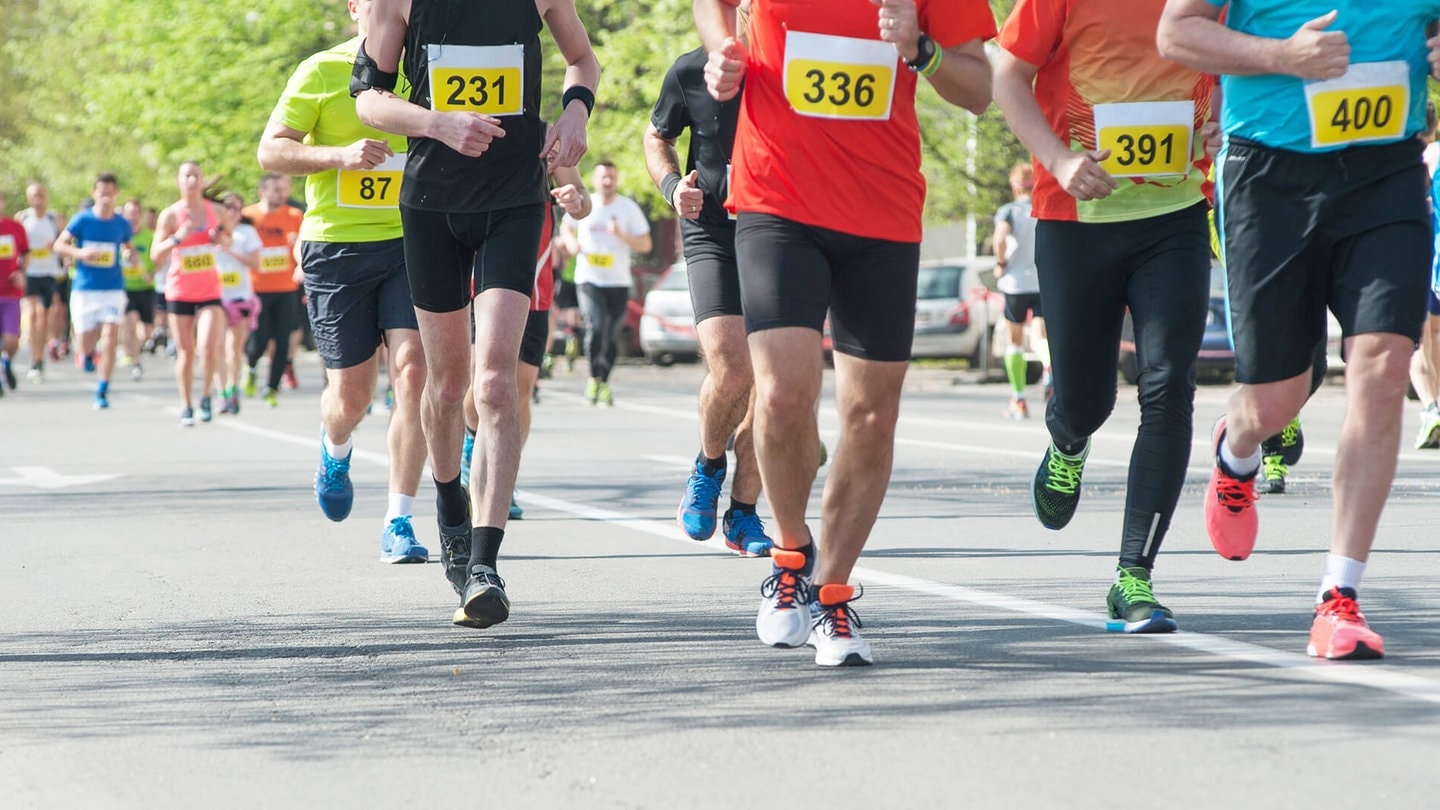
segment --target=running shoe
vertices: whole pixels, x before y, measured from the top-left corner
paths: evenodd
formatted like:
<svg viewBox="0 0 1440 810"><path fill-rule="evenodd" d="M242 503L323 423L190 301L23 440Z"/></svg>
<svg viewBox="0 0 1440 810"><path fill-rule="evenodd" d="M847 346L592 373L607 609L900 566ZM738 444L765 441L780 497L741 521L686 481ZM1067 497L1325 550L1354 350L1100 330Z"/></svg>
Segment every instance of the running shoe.
<svg viewBox="0 0 1440 810"><path fill-rule="evenodd" d="M293 363L287 363L282 375L282 384L285 389L290 390L294 390L298 388L298 378L294 368Z"/></svg>
<svg viewBox="0 0 1440 810"><path fill-rule="evenodd" d="M337 522L345 520L353 507L354 491L349 475L351 458L348 454L344 459L332 458L325 446L324 435L322 431L321 458L314 480L314 488L318 504L327 518Z"/></svg>
<svg viewBox="0 0 1440 810"><path fill-rule="evenodd" d="M1310 656L1336 660L1378 659L1384 657L1384 643L1382 637L1369 628L1358 607L1356 590L1339 587L1326 590L1321 604L1317 606L1306 651Z"/></svg>
<svg viewBox="0 0 1440 810"><path fill-rule="evenodd" d="M1433 449L1440 448L1440 403L1432 403L1421 411L1419 428L1413 449Z"/></svg>
<svg viewBox="0 0 1440 810"><path fill-rule="evenodd" d="M716 529L719 494L726 474L724 467L712 474L707 474L702 463L696 460L693 472L687 482L686 491L677 509L677 523L692 540L704 541L712 537Z"/></svg>
<svg viewBox="0 0 1440 810"><path fill-rule="evenodd" d="M1271 454L1267 452L1262 458L1261 472L1256 487L1256 491L1262 494L1284 494L1286 490L1286 479L1288 475L1288 465L1285 464L1283 456L1279 453Z"/></svg>
<svg viewBox="0 0 1440 810"><path fill-rule="evenodd" d="M207 396L201 399L199 408L200 418L202 422L210 422L213 418L212 398Z"/></svg>
<svg viewBox="0 0 1440 810"><path fill-rule="evenodd" d="M441 548L443 570L447 579L458 596L462 594L468 575L468 569L471 547L471 529L468 518L465 524L453 527L439 525L439 533Z"/></svg>
<svg viewBox="0 0 1440 810"><path fill-rule="evenodd" d="M613 406L614 402L611 389L607 381L600 381L598 388L598 398L600 402L607 406Z"/></svg>
<svg viewBox="0 0 1440 810"><path fill-rule="evenodd" d="M238 394L233 393L225 398L225 408L222 412L234 415L239 415L241 407Z"/></svg>
<svg viewBox="0 0 1440 810"><path fill-rule="evenodd" d="M94 373L96 370L96 365L94 352L82 356L76 355L81 367L85 373Z"/></svg>
<svg viewBox="0 0 1440 810"><path fill-rule="evenodd" d="M819 588L819 613L815 618L806 643L816 649L815 663L820 666L832 667L845 666L868 666L874 661L869 644L857 632L863 625L851 605L860 596L851 585L839 584L826 584Z"/></svg>
<svg viewBox="0 0 1440 810"><path fill-rule="evenodd" d="M186 407L181 410L179 420L180 427L193 427L195 423L194 416L194 412L192 408Z"/></svg>
<svg viewBox="0 0 1440 810"><path fill-rule="evenodd" d="M1300 420L1298 414L1284 427L1279 435L1281 452L1287 465L1296 465L1302 457L1304 446L1304 438Z"/></svg>
<svg viewBox="0 0 1440 810"><path fill-rule="evenodd" d="M144 372L143 367L140 363L136 362L131 369L131 374L132 380L138 382L142 380Z"/></svg>
<svg viewBox="0 0 1440 810"><path fill-rule="evenodd" d="M722 519L722 530L727 548L737 555L743 557L760 557L769 556L774 542L766 535L763 523L755 512L743 512L737 509L728 511Z"/></svg>
<svg viewBox="0 0 1440 810"><path fill-rule="evenodd" d="M1141 634L1174 632L1177 628L1172 612L1157 601L1152 591L1151 572L1143 567L1117 568L1116 579L1108 592L1107 603L1110 620L1106 625L1107 631Z"/></svg>
<svg viewBox="0 0 1440 810"><path fill-rule="evenodd" d="M509 508L508 515L508 520L521 520L524 516L524 509L518 505L512 493L512 497Z"/></svg>
<svg viewBox="0 0 1440 810"><path fill-rule="evenodd" d="M242 389L244 395L248 398L252 398L256 395L257 387L257 374L255 368L249 368L245 373Z"/></svg>
<svg viewBox="0 0 1440 810"><path fill-rule="evenodd" d="M504 622L510 614L510 603L505 590L505 584L493 567L477 564L469 566L469 574L462 592L460 612L470 621L462 626L482 629Z"/></svg>
<svg viewBox="0 0 1440 810"><path fill-rule="evenodd" d="M103 410L108 409L109 405L107 394L98 392L94 395L93 410Z"/></svg>
<svg viewBox="0 0 1440 810"><path fill-rule="evenodd" d="M387 385L384 397L384 407L386 411L393 411L395 399L393 386Z"/></svg>
<svg viewBox="0 0 1440 810"><path fill-rule="evenodd" d="M278 407L278 394L275 389L267 388L264 391L262 399L264 403L267 407L274 408Z"/></svg>
<svg viewBox="0 0 1440 810"><path fill-rule="evenodd" d="M540 385L536 384L532 386L531 395L532 404L539 405L541 402L541 390Z"/></svg>
<svg viewBox="0 0 1440 810"><path fill-rule="evenodd" d="M812 586L808 575L804 574L805 556L803 552L776 548L771 550L772 574L761 583L760 592L762 597L756 619L757 638L768 646L792 648L804 645L811 636L811 617L810 606Z"/></svg>
<svg viewBox="0 0 1440 810"><path fill-rule="evenodd" d="M42 383L44 380L44 376L43 369L38 365L32 367L27 373L27 381L33 383Z"/></svg>
<svg viewBox="0 0 1440 810"><path fill-rule="evenodd" d="M381 561L390 564L426 563L429 559L428 550L417 542L413 529L410 516L401 516L392 519L382 532L381 543Z"/></svg>
<svg viewBox="0 0 1440 810"><path fill-rule="evenodd" d="M474 447L476 437L467 431L463 439L460 476L461 485L468 491L470 486L471 468L471 463Z"/></svg>
<svg viewBox="0 0 1440 810"><path fill-rule="evenodd" d="M567 365L567 372L573 372L576 360L579 356L580 352L580 343L577 335L572 333L566 336L564 347L564 353Z"/></svg>
<svg viewBox="0 0 1440 810"><path fill-rule="evenodd" d="M1214 549L1223 557L1237 561L1245 560L1252 553L1258 531L1258 517L1255 509L1254 476L1242 480L1233 476L1223 468L1219 455L1220 443L1224 441L1226 417L1222 416L1216 423L1212 435L1212 446L1215 452L1215 462L1207 489L1204 510L1207 533Z"/></svg>
<svg viewBox="0 0 1440 810"><path fill-rule="evenodd" d="M16 390L18 382L13 370L12 363L8 360L0 364L0 372L3 372L4 382L7 387L12 391Z"/></svg>
<svg viewBox="0 0 1440 810"><path fill-rule="evenodd" d="M1029 418L1028 407L1025 400L1017 397L1011 399L1006 408L1006 415L1013 420L1024 420Z"/></svg>
<svg viewBox="0 0 1440 810"><path fill-rule="evenodd" d="M1084 448L1076 455L1067 455L1061 452L1052 441L1049 445L1035 476L1032 489L1032 499L1034 511L1038 519L1047 529L1058 530L1064 528L1071 520L1079 502L1081 480L1090 444L1087 438Z"/></svg>
<svg viewBox="0 0 1440 810"><path fill-rule="evenodd" d="M538 374L539 379L549 379L553 377L554 357L552 354L546 353L542 359Z"/></svg>
<svg viewBox="0 0 1440 810"><path fill-rule="evenodd" d="M820 455L819 466L823 467L827 463L829 458L828 449L824 441L820 439L819 444Z"/></svg>
<svg viewBox="0 0 1440 810"><path fill-rule="evenodd" d="M599 388L600 384L598 380L594 378L590 378L587 383L585 391L585 397L592 406L597 404L599 395Z"/></svg>

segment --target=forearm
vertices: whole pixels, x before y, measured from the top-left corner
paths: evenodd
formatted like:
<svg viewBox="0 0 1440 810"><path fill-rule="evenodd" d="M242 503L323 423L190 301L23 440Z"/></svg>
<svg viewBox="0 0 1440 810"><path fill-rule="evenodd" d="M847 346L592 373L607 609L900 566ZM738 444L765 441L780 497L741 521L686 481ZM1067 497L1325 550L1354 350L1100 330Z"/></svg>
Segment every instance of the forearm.
<svg viewBox="0 0 1440 810"><path fill-rule="evenodd" d="M257 151L258 164L266 171L295 176L308 175L337 168L343 164L344 147L313 145L282 137L263 138Z"/></svg>
<svg viewBox="0 0 1440 810"><path fill-rule="evenodd" d="M632 236L622 233L616 234L620 239L631 251L639 253L649 253L653 246L653 241L651 235L647 233L636 236Z"/></svg>
<svg viewBox="0 0 1440 810"><path fill-rule="evenodd" d="M736 29L736 12L735 5L725 0L692 0L692 11L697 31L706 49L712 51L719 50L726 38L734 37Z"/></svg>
<svg viewBox="0 0 1440 810"><path fill-rule="evenodd" d="M977 40L945 49L937 72L928 78L931 85L944 100L978 115L984 112L992 100L992 72L989 60L985 57L982 44Z"/></svg>
<svg viewBox="0 0 1440 810"><path fill-rule="evenodd" d="M363 123L378 130L413 138L433 138L433 127L437 113L401 98L388 91L372 88L355 97L357 113Z"/></svg>
<svg viewBox="0 0 1440 810"><path fill-rule="evenodd" d="M1168 13L1162 17L1157 33L1157 44L1160 54L1165 58L1204 73L1234 75L1253 75L1287 73L1285 51L1286 40L1259 37L1230 29L1217 20L1197 15L1173 15Z"/></svg>
<svg viewBox="0 0 1440 810"><path fill-rule="evenodd" d="M1064 157L1072 151L1069 145L1060 140L1045 117L1036 99L1031 78L1016 70L1007 66L1007 61L1015 59L1002 54L1000 66L996 73L995 88L995 100L1012 130L1026 148L1048 169L1059 159Z"/></svg>
<svg viewBox="0 0 1440 810"><path fill-rule="evenodd" d="M649 175L658 188L663 188L663 181L669 174L681 174L676 150L673 142L662 137L651 124L647 129L643 142L646 165ZM672 201L666 200L667 204Z"/></svg>

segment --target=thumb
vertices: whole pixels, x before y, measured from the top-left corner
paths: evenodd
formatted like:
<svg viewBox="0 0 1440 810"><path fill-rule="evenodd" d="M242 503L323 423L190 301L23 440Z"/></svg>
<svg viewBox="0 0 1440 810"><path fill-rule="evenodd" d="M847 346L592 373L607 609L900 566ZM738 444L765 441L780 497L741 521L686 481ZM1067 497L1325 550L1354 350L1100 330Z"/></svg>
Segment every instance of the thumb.
<svg viewBox="0 0 1440 810"><path fill-rule="evenodd" d="M1338 10L1332 10L1326 14L1302 24L1301 28L1310 30L1321 31L1333 24L1338 17Z"/></svg>
<svg viewBox="0 0 1440 810"><path fill-rule="evenodd" d="M685 178L685 182L692 187L697 185L698 181L698 170L692 170L689 175Z"/></svg>
<svg viewBox="0 0 1440 810"><path fill-rule="evenodd" d="M722 45L721 52L724 57L728 59L741 59L743 55L743 47L738 40L732 37L727 37Z"/></svg>
<svg viewBox="0 0 1440 810"><path fill-rule="evenodd" d="M558 140L559 134L555 127L547 127L546 137L539 156L540 158L548 158Z"/></svg>

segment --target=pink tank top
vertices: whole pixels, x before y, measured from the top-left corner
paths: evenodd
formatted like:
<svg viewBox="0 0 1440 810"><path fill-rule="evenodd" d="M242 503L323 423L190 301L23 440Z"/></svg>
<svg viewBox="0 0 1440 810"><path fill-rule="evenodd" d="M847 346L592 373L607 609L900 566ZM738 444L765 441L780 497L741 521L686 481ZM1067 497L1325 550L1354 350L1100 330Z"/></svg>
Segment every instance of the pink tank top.
<svg viewBox="0 0 1440 810"><path fill-rule="evenodd" d="M218 222L213 206L209 201L205 201L206 222L204 231L193 232L187 215L177 226L177 232L183 232L187 234L171 252L169 269L166 276L165 296L167 300L188 303L219 302L222 297L222 287L218 269L218 247L210 242L208 233L217 227Z"/></svg>

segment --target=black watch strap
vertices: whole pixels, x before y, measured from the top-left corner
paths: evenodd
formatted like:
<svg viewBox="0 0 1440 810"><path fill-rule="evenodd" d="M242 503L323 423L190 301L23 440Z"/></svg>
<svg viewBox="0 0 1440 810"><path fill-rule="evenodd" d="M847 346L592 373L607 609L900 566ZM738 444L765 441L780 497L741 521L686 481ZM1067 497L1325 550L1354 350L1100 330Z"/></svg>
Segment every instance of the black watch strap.
<svg viewBox="0 0 1440 810"><path fill-rule="evenodd" d="M927 65L933 56L937 47L935 42L926 33L921 33L917 42L917 55L914 61L906 61L906 65L913 71L919 71Z"/></svg>

